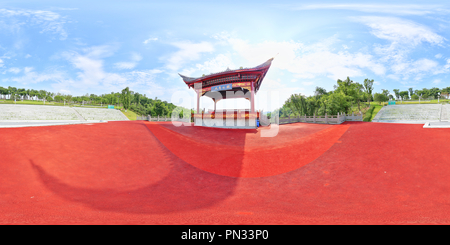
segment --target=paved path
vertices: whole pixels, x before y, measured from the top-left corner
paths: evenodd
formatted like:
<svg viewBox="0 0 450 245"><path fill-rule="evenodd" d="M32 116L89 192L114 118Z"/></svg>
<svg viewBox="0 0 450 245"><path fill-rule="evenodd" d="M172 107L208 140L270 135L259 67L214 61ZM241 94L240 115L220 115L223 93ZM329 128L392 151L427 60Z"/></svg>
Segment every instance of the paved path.
<svg viewBox="0 0 450 245"><path fill-rule="evenodd" d="M21 120L23 121L15 120L0 120L0 128L6 128L27 127L49 126L65 125L93 123L107 123L107 121L97 120L90 121L82 120L84 121L70 120Z"/></svg>

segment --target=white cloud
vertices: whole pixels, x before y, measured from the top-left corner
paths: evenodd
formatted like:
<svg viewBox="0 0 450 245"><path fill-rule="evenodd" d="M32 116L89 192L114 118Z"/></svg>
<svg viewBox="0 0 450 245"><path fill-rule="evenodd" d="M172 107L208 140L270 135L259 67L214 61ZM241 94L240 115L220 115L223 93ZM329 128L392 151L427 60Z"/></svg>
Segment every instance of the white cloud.
<svg viewBox="0 0 450 245"><path fill-rule="evenodd" d="M441 82L441 79L435 79L435 81L434 79L432 83L437 85L438 84L442 83Z"/></svg>
<svg viewBox="0 0 450 245"><path fill-rule="evenodd" d="M425 25L420 24L407 20L394 17L365 16L361 17L354 17L350 19L364 24L371 28L371 33L378 38L390 41L390 44L385 45L375 44L374 47L375 54L379 55L379 60L387 65L393 73L387 77L397 80L401 79L407 80L412 77L416 80L420 80L427 74L433 73L434 74L446 72L445 67L440 66L437 62L425 58L416 60L412 60L408 57L410 52L415 49L418 45L426 43L429 44L443 46L445 38L439 35ZM435 58L441 58L442 54L437 54Z"/></svg>
<svg viewBox="0 0 450 245"><path fill-rule="evenodd" d="M60 81L65 80L65 75L63 72L52 70L47 71L40 73L34 71L34 67L26 67L24 68L23 69L23 76L17 77L12 77L7 79L3 79L3 81L12 81L23 84L37 83L49 81ZM14 71L21 70L20 68L12 68L9 70L13 69Z"/></svg>
<svg viewBox="0 0 450 245"><path fill-rule="evenodd" d="M31 56L32 55L28 54L24 57L26 58L30 58Z"/></svg>
<svg viewBox="0 0 450 245"><path fill-rule="evenodd" d="M131 58L131 62L118 62L114 64L114 67L117 69L132 69L136 67L138 63L138 61L142 60L142 56L140 54L136 53L132 53Z"/></svg>
<svg viewBox="0 0 450 245"><path fill-rule="evenodd" d="M4 65L3 59L2 61L0 58L0 67L3 67Z"/></svg>
<svg viewBox="0 0 450 245"><path fill-rule="evenodd" d="M363 12L378 13L382 13L402 15L425 15L433 13L440 12L448 13L447 9L443 8L439 5L429 5L407 4L398 5L392 4L312 4L308 5L278 5L283 7L288 7L294 10L305 10L328 9L337 9L359 11Z"/></svg>
<svg viewBox="0 0 450 245"><path fill-rule="evenodd" d="M120 69L132 69L138 64L134 62L118 62L114 64L115 68Z"/></svg>
<svg viewBox="0 0 450 245"><path fill-rule="evenodd" d="M417 45L421 43L426 42L433 44L442 44L446 39L432 31L431 29L423 25L407 20L395 17L366 16L360 16L350 18L355 21L360 22L368 26L372 29L371 33L377 37L381 39L389 40L394 43L402 44L406 44Z"/></svg>
<svg viewBox="0 0 450 245"><path fill-rule="evenodd" d="M148 44L149 42L158 40L158 38L150 38L148 39L143 42L144 44Z"/></svg>
<svg viewBox="0 0 450 245"><path fill-rule="evenodd" d="M184 69L179 73L188 76L200 76L203 74L207 74L219 72L224 71L228 68L233 69L237 69L236 65L234 64L229 55L221 54L220 54L215 57L202 63L195 64L194 67Z"/></svg>
<svg viewBox="0 0 450 245"><path fill-rule="evenodd" d="M179 49L179 50L166 57L161 58L166 62L166 67L171 70L176 70L181 69L182 65L190 61L199 60L201 53L205 53L214 51L214 47L211 43L203 41L199 43L183 42L176 42L171 44Z"/></svg>
<svg viewBox="0 0 450 245"><path fill-rule="evenodd" d="M73 51L63 53L62 56L70 62L75 68L79 70L77 73L77 81L70 86L81 88L91 87L96 88L117 82L123 82L127 80L118 74L110 73L104 71L103 62L102 58L104 58L113 55L116 48L115 46L107 45L103 45L101 46L96 46L82 49L82 54Z"/></svg>
<svg viewBox="0 0 450 245"><path fill-rule="evenodd" d="M68 90L64 89L60 89L59 92L63 94L70 94L72 93Z"/></svg>
<svg viewBox="0 0 450 245"><path fill-rule="evenodd" d="M133 52L131 56L131 60L137 62L141 60L142 60L142 56L140 54L136 53Z"/></svg>
<svg viewBox="0 0 450 245"><path fill-rule="evenodd" d="M391 67L394 72L397 76L402 76L404 80L408 79L412 77L416 80L421 80L426 74L439 72L440 68L439 64L435 61L424 58L411 62L400 62L396 64L395 64Z"/></svg>
<svg viewBox="0 0 450 245"><path fill-rule="evenodd" d="M113 44L111 45L105 45L95 46L84 48L82 50L84 54L85 52L85 56L94 59L98 59L112 56L114 53L118 48L118 46Z"/></svg>
<svg viewBox="0 0 450 245"><path fill-rule="evenodd" d="M390 75L385 76L390 79L397 80L397 81L400 80L399 76L394 74L388 74Z"/></svg>
<svg viewBox="0 0 450 245"><path fill-rule="evenodd" d="M21 71L21 69L16 67L11 67L13 68L9 68L8 71L9 72L17 74Z"/></svg>
<svg viewBox="0 0 450 245"><path fill-rule="evenodd" d="M343 52L335 52L333 46L340 41L335 36L333 36L308 46L294 41L274 42L266 42L251 44L244 40L235 38L227 38L230 44L242 57L254 64L258 64L263 62L279 53L273 61L272 66L282 70L286 70L294 74L296 78L306 78L311 79L323 75L327 76L335 80L339 78L341 79L346 77L361 76L365 74L364 69L370 70L378 75L384 74L386 69L382 64L378 63L370 54Z"/></svg>
<svg viewBox="0 0 450 245"><path fill-rule="evenodd" d="M39 26L41 29L40 33L48 33L57 34L60 36L60 40L65 40L68 35L63 25L67 22L66 17L63 17L57 13L51 11L37 10L18 10L0 9L0 16L7 17L6 22L2 22L1 28L8 29L12 32L16 32L28 24L32 26Z"/></svg>
<svg viewBox="0 0 450 245"><path fill-rule="evenodd" d="M309 86L314 84L314 82L302 82L303 85Z"/></svg>
<svg viewBox="0 0 450 245"><path fill-rule="evenodd" d="M148 87L156 88L159 86L154 81L155 76L163 71L158 69L138 71L133 71L118 73L109 72L105 71L103 58L114 54L115 46L105 45L82 49L82 53L74 52L66 52L61 55L70 62L74 68L78 70L76 79L72 80L63 84L62 83L51 85L56 88L74 91L74 89L82 94L88 88L92 91L119 91L126 87L130 87L130 89L137 88L141 86L139 91ZM133 68L137 64L136 62L141 60L142 56L136 53L131 53L130 59L134 62L120 62L113 64L116 66L122 66L127 69Z"/></svg>
<svg viewBox="0 0 450 245"><path fill-rule="evenodd" d="M442 56L442 54L437 54L436 53L435 58L440 59Z"/></svg>

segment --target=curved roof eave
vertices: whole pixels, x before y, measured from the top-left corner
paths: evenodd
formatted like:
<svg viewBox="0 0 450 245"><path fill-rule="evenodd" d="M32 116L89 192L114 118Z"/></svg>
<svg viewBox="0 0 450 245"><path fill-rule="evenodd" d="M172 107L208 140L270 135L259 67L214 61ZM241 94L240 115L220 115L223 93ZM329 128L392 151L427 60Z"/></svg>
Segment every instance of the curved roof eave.
<svg viewBox="0 0 450 245"><path fill-rule="evenodd" d="M195 82L210 78L216 76L220 75L220 76L233 73L240 72L257 71L265 69L269 67L270 67L271 63L274 58L271 58L262 64L252 68L247 68L231 70L227 68L225 71L211 74L196 78L188 77L178 73L186 84L189 85Z"/></svg>

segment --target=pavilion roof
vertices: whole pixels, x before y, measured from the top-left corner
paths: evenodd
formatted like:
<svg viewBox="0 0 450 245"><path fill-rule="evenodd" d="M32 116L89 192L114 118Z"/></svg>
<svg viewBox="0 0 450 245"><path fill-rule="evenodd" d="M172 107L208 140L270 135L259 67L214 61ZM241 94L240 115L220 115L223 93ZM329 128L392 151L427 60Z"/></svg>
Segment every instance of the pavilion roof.
<svg viewBox="0 0 450 245"><path fill-rule="evenodd" d="M202 81L207 80L214 77L219 76L229 75L229 74L245 72L254 71L262 71L269 68L274 58L272 58L261 64L261 65L251 68L243 68L231 70L228 68L224 71L219 72L215 73L211 73L211 74L200 77L195 78L191 77L188 77L181 74L179 74L182 78L185 83L189 85L193 83Z"/></svg>

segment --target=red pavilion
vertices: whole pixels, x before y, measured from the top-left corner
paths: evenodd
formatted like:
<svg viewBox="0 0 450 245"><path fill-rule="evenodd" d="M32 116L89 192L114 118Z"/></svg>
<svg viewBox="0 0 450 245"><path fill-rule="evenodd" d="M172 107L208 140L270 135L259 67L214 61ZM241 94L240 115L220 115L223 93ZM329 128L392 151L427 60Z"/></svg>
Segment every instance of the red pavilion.
<svg viewBox="0 0 450 245"><path fill-rule="evenodd" d="M273 57L262 64L253 68L245 68L233 70L228 69L222 72L215 73L196 78L187 77L179 74L187 85L195 90L197 94L197 109L195 114L193 114L195 125L200 126L235 128L257 128L256 120L259 119L259 112L255 112L254 100L256 95L267 72L271 65ZM250 109L236 110L216 110L216 103L223 99L230 99L233 98L244 98L250 101ZM210 111L200 111L200 96L206 96L211 98L214 102L214 110Z"/></svg>

